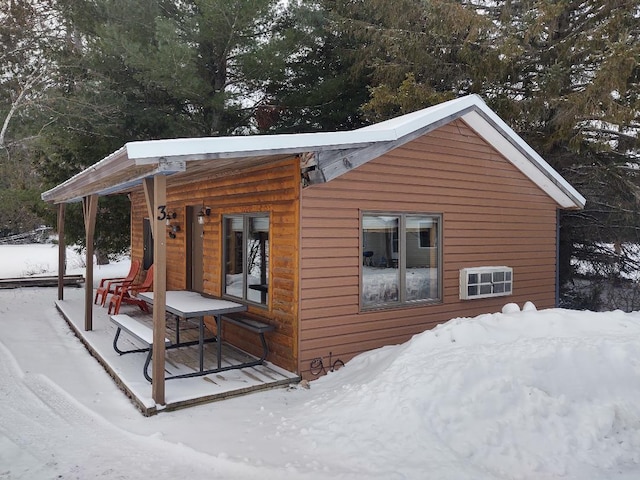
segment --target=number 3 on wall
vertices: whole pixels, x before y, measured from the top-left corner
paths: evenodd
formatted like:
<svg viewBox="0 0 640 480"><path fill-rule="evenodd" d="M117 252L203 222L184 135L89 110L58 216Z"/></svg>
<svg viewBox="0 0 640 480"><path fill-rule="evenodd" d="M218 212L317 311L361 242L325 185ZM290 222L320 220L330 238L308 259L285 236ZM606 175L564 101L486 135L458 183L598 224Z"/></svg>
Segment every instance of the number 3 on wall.
<svg viewBox="0 0 640 480"><path fill-rule="evenodd" d="M157 220L161 221L166 220L167 216L166 209L166 205L161 205L157 207L159 212L159 215L157 216Z"/></svg>

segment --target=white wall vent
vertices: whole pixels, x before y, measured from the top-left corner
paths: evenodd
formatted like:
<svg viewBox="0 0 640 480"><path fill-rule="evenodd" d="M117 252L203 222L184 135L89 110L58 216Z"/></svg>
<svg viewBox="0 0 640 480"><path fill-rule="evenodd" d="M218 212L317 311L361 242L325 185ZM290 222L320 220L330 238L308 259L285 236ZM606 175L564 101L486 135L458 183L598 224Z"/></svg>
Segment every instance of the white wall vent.
<svg viewBox="0 0 640 480"><path fill-rule="evenodd" d="M460 270L460 299L472 299L511 295L513 284L513 268L502 266L490 266L488 267L482 267L464 268Z"/></svg>

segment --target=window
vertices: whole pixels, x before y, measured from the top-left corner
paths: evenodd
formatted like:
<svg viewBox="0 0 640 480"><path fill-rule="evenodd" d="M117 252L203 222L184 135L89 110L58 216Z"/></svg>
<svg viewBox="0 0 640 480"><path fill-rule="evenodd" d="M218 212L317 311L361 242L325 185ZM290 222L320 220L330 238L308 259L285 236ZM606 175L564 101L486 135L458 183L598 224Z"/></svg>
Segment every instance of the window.
<svg viewBox="0 0 640 480"><path fill-rule="evenodd" d="M248 214L246 215L231 215L223 217L224 253L224 294L259 304L266 305L268 296L269 238L269 215Z"/></svg>
<svg viewBox="0 0 640 480"><path fill-rule="evenodd" d="M469 299L511 295L513 282L513 269L508 267L500 266L498 267L486 267L466 268L460 269L460 299Z"/></svg>
<svg viewBox="0 0 640 480"><path fill-rule="evenodd" d="M441 296L441 265L440 232L441 216L435 215L366 213L362 217L362 231L363 261L361 286L362 308L373 308L399 305L424 301L439 301Z"/></svg>
<svg viewBox="0 0 640 480"><path fill-rule="evenodd" d="M142 266L143 270L148 270L153 263L154 259L154 245L151 226L150 220L147 218L143 218L143 264Z"/></svg>

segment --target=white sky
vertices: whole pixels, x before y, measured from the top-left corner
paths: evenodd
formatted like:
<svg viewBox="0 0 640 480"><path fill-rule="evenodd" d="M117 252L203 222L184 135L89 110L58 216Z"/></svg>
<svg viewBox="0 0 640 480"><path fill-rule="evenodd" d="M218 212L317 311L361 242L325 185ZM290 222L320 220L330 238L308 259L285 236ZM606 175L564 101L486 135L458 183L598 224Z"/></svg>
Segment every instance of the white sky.
<svg viewBox="0 0 640 480"><path fill-rule="evenodd" d="M357 357L340 370L311 383L311 388L279 389L144 418L73 335L55 309L56 288L25 288L0 291L0 479L213 479L476 479L640 479L640 314L576 312L556 309L537 312L530 304L524 312L510 304L503 312L452 320L401 345L386 347ZM0 277L15 276L36 266L55 274L57 247L37 245L17 247L0 246ZM127 263L97 269L98 278L128 271Z"/></svg>

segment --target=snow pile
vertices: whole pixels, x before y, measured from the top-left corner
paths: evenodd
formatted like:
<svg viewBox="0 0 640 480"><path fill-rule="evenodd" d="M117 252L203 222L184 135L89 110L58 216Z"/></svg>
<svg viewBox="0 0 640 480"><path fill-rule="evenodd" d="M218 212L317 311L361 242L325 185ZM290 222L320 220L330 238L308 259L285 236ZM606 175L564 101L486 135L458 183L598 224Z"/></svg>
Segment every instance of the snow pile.
<svg viewBox="0 0 640 480"><path fill-rule="evenodd" d="M631 468L636 477L640 471L640 314L616 311L606 314L555 309L536 312L530 303L523 312L509 307L502 313L455 319L415 337L402 346L388 347L356 357L345 369L312 383L312 389L322 386L323 393L281 425L280 432L297 428L321 452L340 456L345 465L363 473L363 478L376 476L394 478L420 478L420 472L432 471L434 478L608 478Z"/></svg>

